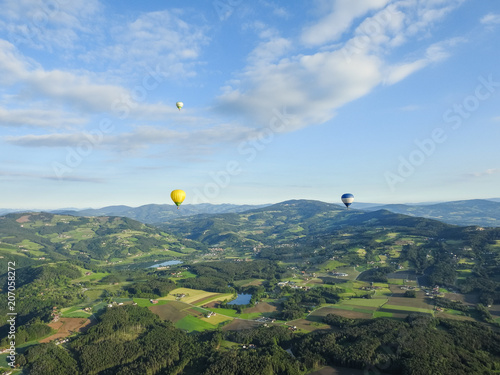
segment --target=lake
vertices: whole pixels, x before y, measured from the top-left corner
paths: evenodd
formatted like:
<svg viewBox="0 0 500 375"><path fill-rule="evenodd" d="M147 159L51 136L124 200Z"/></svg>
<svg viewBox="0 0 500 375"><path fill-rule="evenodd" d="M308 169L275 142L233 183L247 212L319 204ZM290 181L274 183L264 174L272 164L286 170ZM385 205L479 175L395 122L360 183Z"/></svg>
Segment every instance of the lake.
<svg viewBox="0 0 500 375"><path fill-rule="evenodd" d="M155 268L167 266L175 265L183 263L182 261L176 260L169 260L171 261L166 261L158 264L154 264L154 265L147 267L150 268Z"/></svg>
<svg viewBox="0 0 500 375"><path fill-rule="evenodd" d="M245 305L250 303L250 300L252 296L251 294L238 294L236 299L230 302L229 303L229 304L234 305Z"/></svg>

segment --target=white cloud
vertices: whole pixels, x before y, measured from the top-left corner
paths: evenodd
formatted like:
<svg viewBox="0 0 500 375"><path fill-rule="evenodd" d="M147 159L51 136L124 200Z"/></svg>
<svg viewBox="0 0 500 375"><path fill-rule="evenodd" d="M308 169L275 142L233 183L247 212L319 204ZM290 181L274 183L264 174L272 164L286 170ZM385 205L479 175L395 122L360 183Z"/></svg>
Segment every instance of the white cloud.
<svg viewBox="0 0 500 375"><path fill-rule="evenodd" d="M288 113L293 114L287 130L291 131L305 126L324 122L333 117L335 113L335 109L348 102L356 99L369 92L374 86L380 82L379 59L363 55L358 55L348 62L340 51L332 52L320 52L313 55L299 56L289 59L283 59L278 63L265 66L253 67L243 74L244 80L241 89L229 90L220 97L220 108L229 112L233 111L237 112L242 111L256 120L256 127L267 126L273 118L274 111L286 107Z"/></svg>
<svg viewBox="0 0 500 375"><path fill-rule="evenodd" d="M495 174L500 173L500 168L491 168L484 171L471 173L471 176L476 177L482 177Z"/></svg>
<svg viewBox="0 0 500 375"><path fill-rule="evenodd" d="M266 65L273 62L280 57L285 53L291 48L291 44L290 40L283 38L279 37L275 37L265 42L260 43L250 54L248 59L251 64L256 65Z"/></svg>
<svg viewBox="0 0 500 375"><path fill-rule="evenodd" d="M9 36L9 40L17 44L27 44L32 48L50 50L57 48L73 49L78 47L80 38L78 32L93 33L99 24L99 15L102 10L99 0L46 1L32 0L3 0L2 5L2 12L0 18L0 29L6 32Z"/></svg>
<svg viewBox="0 0 500 375"><path fill-rule="evenodd" d="M316 46L338 40L351 26L355 19L362 16L371 11L384 7L390 0L338 0L332 2L327 15L314 24L307 27L302 31L301 41L308 46Z"/></svg>
<svg viewBox="0 0 500 375"><path fill-rule="evenodd" d="M145 125L135 127L132 131L113 134L101 134L97 136L88 132L47 134L39 135L34 134L5 137L5 142L16 146L32 148L46 147L51 148L72 148L77 149L81 147L85 149L108 151L122 153L123 156L135 156L138 151L147 149L155 145L167 145L170 151L185 156L201 150L205 153L212 153L217 145L230 143L235 144L256 135L254 130L231 124L223 124L196 130L187 130L181 131Z"/></svg>
<svg viewBox="0 0 500 375"><path fill-rule="evenodd" d="M105 181L100 178L87 177L71 176L62 176L58 177L54 175L47 175L36 173L19 173L0 171L0 177L5 177L9 178L11 177L16 179L21 178L36 179L55 180L60 181L81 182L102 183Z"/></svg>
<svg viewBox="0 0 500 375"><path fill-rule="evenodd" d="M70 107L88 115L94 113L107 113L120 117L146 116L147 118L158 119L162 115L175 113L177 111L173 105L149 104L146 100L149 92L165 79L163 70L151 69L145 71L140 82L141 84L130 90L122 86L106 83L92 72L80 71L76 73L59 70L46 70L20 55L16 48L8 42L0 40L0 71L2 71L0 82L17 91L17 98L24 102L38 103L41 108L41 102L52 107Z"/></svg>
<svg viewBox="0 0 500 375"><path fill-rule="evenodd" d="M258 5L271 9L273 15L283 18L288 18L290 15L286 8L278 5L276 2L268 1L264 0L260 0ZM267 13L267 8L266 11Z"/></svg>
<svg viewBox="0 0 500 375"><path fill-rule="evenodd" d="M18 84L24 86L25 90L21 90L21 94L26 95L31 95L33 99L40 98L51 99L60 102L64 102L71 103L75 106L94 111L109 111L112 107L114 101L119 99L124 95L129 93L122 87L105 84L97 84L91 82L91 75L79 75L59 70L46 71L39 66L35 67L22 57L19 54L12 44L4 41L0 41L0 71L2 71L2 79L4 83L13 85Z"/></svg>
<svg viewBox="0 0 500 375"><path fill-rule="evenodd" d="M33 109L19 109L7 110L1 107L0 108L0 126L23 126L47 128L73 127L75 125L81 125L85 123L85 120L81 118L72 117L68 114L57 110Z"/></svg>
<svg viewBox="0 0 500 375"><path fill-rule="evenodd" d="M409 21L412 20L407 29L407 35L413 35L430 31L429 29L433 24L442 19L449 13L466 1L467 0L409 0L407 1L401 1L397 4L405 13L409 15Z"/></svg>
<svg viewBox="0 0 500 375"><path fill-rule="evenodd" d="M448 49L465 40L461 38L454 38L449 40L430 45L426 50L425 57L411 62L403 63L394 65L387 68L385 83L390 85L400 81L419 70L420 70L432 63L435 63L443 60L449 57Z"/></svg>
<svg viewBox="0 0 500 375"><path fill-rule="evenodd" d="M144 14L128 24L113 28L112 35L116 43L108 48L109 52L102 52L110 59L121 62L137 64L161 61L166 75L172 75L186 74L186 67L179 63L184 61L189 62L199 58L201 48L209 42L207 35L208 26L194 26L189 24L176 14L168 11L159 11Z"/></svg>
<svg viewBox="0 0 500 375"><path fill-rule="evenodd" d="M488 25L500 24L500 14L490 13L492 12L489 13L480 19L481 24Z"/></svg>
<svg viewBox="0 0 500 375"><path fill-rule="evenodd" d="M416 33L428 34L430 27L464 0L403 0L393 2L384 8L388 1L330 2L329 13L314 26L305 29L301 37L303 42L311 46L337 39L353 24L354 19L369 12L373 13L371 17L366 18L351 32L351 38L333 50L290 56L294 43L293 39L275 38L261 44L250 54L249 64L235 80L224 87L223 93L219 98L218 109L227 113L238 114L252 119L254 127L265 126L271 120L273 109L286 107L293 117L287 126L287 132L310 125L322 123L334 117L336 112L342 105L366 95L379 84L395 84L429 65L446 59L449 55L450 48L464 40L459 38L431 43L423 52L415 51L409 56L396 55L394 50L415 37ZM344 17L338 22L334 22L337 17ZM266 64L261 63L263 58Z"/></svg>

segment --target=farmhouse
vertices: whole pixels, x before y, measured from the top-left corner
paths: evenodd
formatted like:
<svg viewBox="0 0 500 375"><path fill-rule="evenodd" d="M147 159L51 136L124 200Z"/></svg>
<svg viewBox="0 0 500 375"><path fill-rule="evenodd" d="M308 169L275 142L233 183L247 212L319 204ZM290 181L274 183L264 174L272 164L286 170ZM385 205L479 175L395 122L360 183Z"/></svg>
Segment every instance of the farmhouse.
<svg viewBox="0 0 500 375"><path fill-rule="evenodd" d="M334 276L340 276L345 277L350 276L346 273L333 271L331 274Z"/></svg>

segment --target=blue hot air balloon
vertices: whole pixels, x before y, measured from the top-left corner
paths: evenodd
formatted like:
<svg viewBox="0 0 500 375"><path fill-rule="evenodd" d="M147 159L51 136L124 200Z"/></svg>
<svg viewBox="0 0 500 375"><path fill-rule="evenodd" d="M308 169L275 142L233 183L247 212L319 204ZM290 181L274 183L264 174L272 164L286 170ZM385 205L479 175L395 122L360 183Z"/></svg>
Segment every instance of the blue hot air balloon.
<svg viewBox="0 0 500 375"><path fill-rule="evenodd" d="M352 203L354 201L354 197L353 194L347 193L345 195L344 193L341 197L342 202L344 203L347 208L348 210L349 208L349 207Z"/></svg>

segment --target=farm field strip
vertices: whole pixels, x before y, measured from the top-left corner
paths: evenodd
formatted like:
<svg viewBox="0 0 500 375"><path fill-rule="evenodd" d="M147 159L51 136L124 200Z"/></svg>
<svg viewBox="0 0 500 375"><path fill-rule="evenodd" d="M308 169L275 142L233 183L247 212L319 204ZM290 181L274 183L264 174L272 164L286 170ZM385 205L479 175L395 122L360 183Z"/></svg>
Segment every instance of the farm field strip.
<svg viewBox="0 0 500 375"><path fill-rule="evenodd" d="M371 299L360 298L356 299L351 299L342 301L341 305L349 305L362 306L379 307L383 305L388 302L388 298L377 298Z"/></svg>
<svg viewBox="0 0 500 375"><path fill-rule="evenodd" d="M228 296L232 296L232 294L224 293L226 294L221 293L209 292L201 290L192 289L186 288L177 288L171 291L167 296L158 298L158 300L176 300L179 298L175 295L180 295L184 294L185 296L180 299L183 302L193 304L196 302L196 304L200 304L216 300L219 298L225 299ZM210 299L210 301L206 300Z"/></svg>
<svg viewBox="0 0 500 375"><path fill-rule="evenodd" d="M407 311L410 312L418 312L427 313L432 315L434 314L434 310L425 308L422 308L409 306L391 305L387 304L382 307L385 310Z"/></svg>
<svg viewBox="0 0 500 375"><path fill-rule="evenodd" d="M356 306L342 305L338 305L340 306L330 306L334 309L351 311L363 313L372 315L375 309L362 309Z"/></svg>

